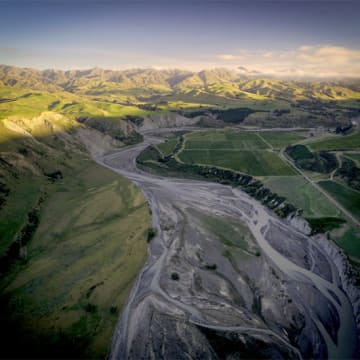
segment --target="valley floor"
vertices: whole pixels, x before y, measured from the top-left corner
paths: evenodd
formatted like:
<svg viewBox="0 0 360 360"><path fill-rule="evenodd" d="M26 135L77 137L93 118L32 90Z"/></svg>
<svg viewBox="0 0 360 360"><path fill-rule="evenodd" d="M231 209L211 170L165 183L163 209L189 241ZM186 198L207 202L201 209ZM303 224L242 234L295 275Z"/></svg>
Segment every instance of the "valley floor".
<svg viewBox="0 0 360 360"><path fill-rule="evenodd" d="M344 260L339 252L333 252L331 244L322 236L312 238L301 233L287 222L275 217L256 201L237 189L217 184L198 181L167 178L142 172L136 168L135 158L148 144L162 141L148 136L143 144L100 158L99 162L129 178L141 187L152 209L153 224L157 231L157 236L151 241L149 258L136 283L113 338L111 358L141 358L162 357L167 358L206 357L223 358L227 355L254 356L261 358L267 356L291 358L310 357L350 358L357 356L359 315L355 311L348 296L349 292L358 293L356 288L348 289L340 264Z"/></svg>

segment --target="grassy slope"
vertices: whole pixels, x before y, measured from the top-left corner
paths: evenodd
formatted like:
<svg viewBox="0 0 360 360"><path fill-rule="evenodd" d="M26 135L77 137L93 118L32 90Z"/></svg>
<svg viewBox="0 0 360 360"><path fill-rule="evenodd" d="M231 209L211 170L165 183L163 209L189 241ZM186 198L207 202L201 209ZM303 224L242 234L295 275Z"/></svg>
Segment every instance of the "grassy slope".
<svg viewBox="0 0 360 360"><path fill-rule="evenodd" d="M100 79L76 78L73 87L66 88L72 92L62 91L60 86L49 85L53 92L49 93L45 91L46 86L33 86L33 90L26 90L14 87L0 85L0 118L13 115L20 116L33 116L38 114L37 109L42 105L42 111L51 110L68 116L94 118L98 120L118 120L127 116L145 116L153 114L179 110L183 112L209 108L250 108L255 112L246 118L244 124L253 125L259 124L277 126L295 125L303 121L310 126L306 120L310 114L318 116L317 107L327 109L328 113L333 114L334 104L327 101L336 101L337 109L347 110L342 104L344 100L356 102L357 93L345 89L341 89L342 96L336 95L338 91L325 90L315 84L309 85L312 90L314 98L322 102L310 109L290 106L292 102L304 99L302 95L301 84L292 82L284 83L276 81L254 81L234 83L215 78L205 86L186 87L176 87L172 89L163 80L157 83L155 78L149 82L144 72L142 81L128 82L118 82L104 81ZM274 111L279 109L291 111L279 117L274 115ZM31 87L31 81L26 82L18 81L25 86ZM317 124L321 125L321 115ZM13 98L17 98L16 103L12 102ZM355 106L351 102L348 107Z"/></svg>
<svg viewBox="0 0 360 360"><path fill-rule="evenodd" d="M135 116L145 116L149 114L149 111L143 110L135 106L117 104L104 101L95 101L90 97L64 92L48 93L44 91L25 90L20 88L4 86L0 86L0 99L3 98L11 99L13 101L0 102L0 119L11 116L22 117L20 116L30 117L38 115L44 111L50 110L70 117L90 117L116 119L130 115Z"/></svg>
<svg viewBox="0 0 360 360"><path fill-rule="evenodd" d="M14 258L11 269L2 275L0 283L1 320L8 333L2 351L3 356L30 357L104 357L111 339L111 335L122 307L134 281L146 258L146 234L151 219L143 196L136 187L126 180L91 161L80 144L73 144L61 135L64 131L70 135L76 123L48 112L39 118L20 122L21 127L31 132L34 137L21 135L7 128L4 121L0 122L0 156L12 165L0 164L0 174L11 190L4 208L0 210L0 257L4 255L27 220L27 215L32 209L40 207L40 223L32 239L22 251L22 260ZM44 174L60 170L64 178L51 182ZM28 151L25 155L19 153L20 149ZM39 205L40 197L44 201Z"/></svg>
<svg viewBox="0 0 360 360"><path fill-rule="evenodd" d="M71 112L83 116L107 116L146 115L174 110L191 111L202 108L238 108L248 107L255 111L243 122L249 125L278 126L296 126L302 122L308 126L319 125L334 126L338 123L344 123L351 117L350 112L359 107L360 94L357 83L351 84L330 82L326 83L286 81L265 79L241 80L236 74L216 69L198 73L186 73L177 70L167 71L158 71L151 69L142 69L122 71L105 71L101 69L90 69L82 71L72 71L66 74L58 70L42 72L34 70L0 66L0 77L4 83L15 83L19 86L40 93L49 90L51 94L47 93L50 110ZM9 98L10 89L5 95L0 88L0 102ZM278 110L285 110L291 113L279 114ZM32 105L28 103L26 111L31 111ZM18 108L17 115L22 114L23 108ZM57 99L51 102L51 97Z"/></svg>
<svg viewBox="0 0 360 360"><path fill-rule="evenodd" d="M28 353L34 351L36 355L51 356L58 345L59 336L66 339L76 337L78 344L64 341L62 352L64 356L104 357L110 343L112 332L134 281L146 258L146 232L148 228L150 216L142 194L131 183L106 169L89 162L89 164L76 172L62 183L55 185L41 211L41 223L27 250L28 257L26 264L18 264L4 281L3 295L10 297L9 306L13 321L24 328L19 341L27 342L26 337L32 338L32 346ZM50 343L54 342L54 348L44 346L44 354L36 346L44 340Z"/></svg>

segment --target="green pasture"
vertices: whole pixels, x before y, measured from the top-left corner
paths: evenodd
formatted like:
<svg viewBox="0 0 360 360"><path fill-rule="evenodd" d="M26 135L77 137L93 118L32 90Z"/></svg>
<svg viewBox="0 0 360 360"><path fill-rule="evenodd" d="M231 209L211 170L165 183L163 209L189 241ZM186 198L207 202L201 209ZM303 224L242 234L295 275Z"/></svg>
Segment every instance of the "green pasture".
<svg viewBox="0 0 360 360"><path fill-rule="evenodd" d="M156 146L164 156L167 156L171 154L178 142L178 140L174 139L176 140L170 140L163 142L165 143L157 144Z"/></svg>
<svg viewBox="0 0 360 360"><path fill-rule="evenodd" d="M214 131L212 132L199 132L186 135L186 143L185 150L198 149L211 149L215 150L219 149L224 150L262 150L270 148L258 135L256 132L222 131Z"/></svg>
<svg viewBox="0 0 360 360"><path fill-rule="evenodd" d="M267 176L276 175L280 176L289 175L295 175L294 171L275 153L266 151L245 151L223 150L214 150L194 149L188 150L184 149L178 156L181 161L185 163L215 166L225 168L255 176Z"/></svg>
<svg viewBox="0 0 360 360"><path fill-rule="evenodd" d="M269 177L264 180L264 185L274 192L281 196L284 196L289 202L302 209L306 217L334 217L340 215L336 207L318 190L314 186L301 176L288 176L284 177Z"/></svg>
<svg viewBox="0 0 360 360"><path fill-rule="evenodd" d="M281 149L286 147L287 146L302 140L306 138L305 136L298 132L268 131L260 131L262 132L258 132L259 136L268 143L275 149Z"/></svg>
<svg viewBox="0 0 360 360"><path fill-rule="evenodd" d="M360 153L344 153L343 155L346 157L351 159L355 161L356 162L358 167L360 167ZM360 149L360 144L359 146L359 151Z"/></svg>
<svg viewBox="0 0 360 360"><path fill-rule="evenodd" d="M346 209L353 214L356 218L360 219L360 192L352 190L346 186L333 181L327 180L329 181L319 181L319 185L334 198Z"/></svg>
<svg viewBox="0 0 360 360"><path fill-rule="evenodd" d="M348 135L333 135L323 139L319 139L318 141L310 142L307 145L313 150L351 150L360 148L360 133L359 131L355 133Z"/></svg>

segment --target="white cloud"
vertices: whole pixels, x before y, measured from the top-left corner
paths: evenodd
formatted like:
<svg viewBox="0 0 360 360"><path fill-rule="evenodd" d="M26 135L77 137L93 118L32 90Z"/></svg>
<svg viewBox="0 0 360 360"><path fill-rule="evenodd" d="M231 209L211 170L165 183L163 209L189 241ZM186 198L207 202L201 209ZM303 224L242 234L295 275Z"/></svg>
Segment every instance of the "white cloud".
<svg viewBox="0 0 360 360"><path fill-rule="evenodd" d="M244 60L245 58L245 56L241 55L224 54L223 54L220 54L216 57L218 57L218 59L227 61L238 60Z"/></svg>
<svg viewBox="0 0 360 360"><path fill-rule="evenodd" d="M270 51L266 51L268 52L263 53L263 56L266 58L272 58L274 55L274 53Z"/></svg>
<svg viewBox="0 0 360 360"><path fill-rule="evenodd" d="M48 53L32 52L27 49L20 49L0 47L0 63L39 68L87 68L97 66L112 69L121 69L139 67L176 68L197 71L218 67L224 67L233 69L245 75L254 76L299 77L360 77L360 49L331 45L324 45L313 46L305 45L287 51L239 49L231 53L209 54L196 55L185 53L179 56L133 52L127 52L115 50L105 52L88 49L70 49L58 55L55 62Z"/></svg>
<svg viewBox="0 0 360 360"><path fill-rule="evenodd" d="M324 63L328 66L330 65L339 66L348 64L356 62L359 63L360 61L360 50L356 50L350 49L344 47L332 46L321 46L323 47L318 47L300 50L298 55L299 59L309 63L317 64Z"/></svg>
<svg viewBox="0 0 360 360"><path fill-rule="evenodd" d="M289 77L360 77L360 50L331 45L313 46L304 45L294 50L284 51L249 51L236 52L233 54L227 54L217 55L216 58L220 61L219 66L226 66L235 68L244 67L252 71L256 71L266 75Z"/></svg>
<svg viewBox="0 0 360 360"><path fill-rule="evenodd" d="M315 47L311 46L303 45L304 46L300 46L297 50L301 52L305 52L309 51Z"/></svg>

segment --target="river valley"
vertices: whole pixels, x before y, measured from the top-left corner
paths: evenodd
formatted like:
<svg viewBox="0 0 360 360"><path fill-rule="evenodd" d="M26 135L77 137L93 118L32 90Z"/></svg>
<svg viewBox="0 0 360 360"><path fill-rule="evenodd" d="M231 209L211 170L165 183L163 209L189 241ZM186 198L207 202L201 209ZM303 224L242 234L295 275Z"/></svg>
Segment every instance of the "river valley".
<svg viewBox="0 0 360 360"><path fill-rule="evenodd" d="M137 280L113 337L110 359L162 358L167 359L244 358L355 358L358 353L358 333L352 304L343 289L342 280L334 260L322 247L322 241L304 234L292 226L288 221L280 219L259 203L238 189L214 183L190 180L166 178L146 173L136 168L136 157L147 145L163 141L154 135L146 135L144 143L98 158L98 162L127 177L141 188L149 203L156 235L149 244L148 260Z"/></svg>

